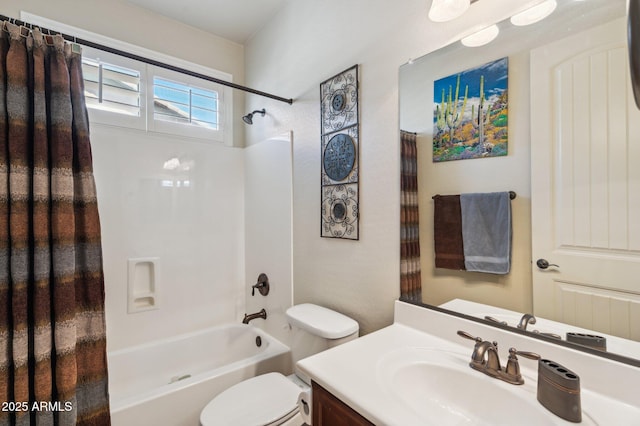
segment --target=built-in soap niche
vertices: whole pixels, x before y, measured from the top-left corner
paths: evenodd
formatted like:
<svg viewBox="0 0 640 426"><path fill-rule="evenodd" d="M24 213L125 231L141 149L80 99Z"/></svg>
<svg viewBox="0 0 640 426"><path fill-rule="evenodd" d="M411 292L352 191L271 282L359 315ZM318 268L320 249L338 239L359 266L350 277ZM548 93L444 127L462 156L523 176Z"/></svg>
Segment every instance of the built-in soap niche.
<svg viewBox="0 0 640 426"><path fill-rule="evenodd" d="M128 297L127 310L129 314L158 309L158 294L159 272L159 258L154 257L148 258L140 258L128 259Z"/></svg>

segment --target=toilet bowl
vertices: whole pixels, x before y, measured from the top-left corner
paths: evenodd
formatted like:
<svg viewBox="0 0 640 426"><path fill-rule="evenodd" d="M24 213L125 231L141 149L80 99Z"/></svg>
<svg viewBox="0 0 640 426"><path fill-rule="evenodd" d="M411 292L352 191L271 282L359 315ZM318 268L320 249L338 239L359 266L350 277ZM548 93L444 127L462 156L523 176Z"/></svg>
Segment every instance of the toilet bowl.
<svg viewBox="0 0 640 426"><path fill-rule="evenodd" d="M298 407L298 397L301 392L310 390L310 380L297 371L295 375L285 376L280 373L267 373L246 380L228 388L210 401L201 412L200 420L201 426L302 426L304 422ZM301 304L289 308L286 313L287 319L292 328L292 357L294 364L299 360L354 339L358 337L359 327L357 322L347 316L323 307L312 304Z"/></svg>

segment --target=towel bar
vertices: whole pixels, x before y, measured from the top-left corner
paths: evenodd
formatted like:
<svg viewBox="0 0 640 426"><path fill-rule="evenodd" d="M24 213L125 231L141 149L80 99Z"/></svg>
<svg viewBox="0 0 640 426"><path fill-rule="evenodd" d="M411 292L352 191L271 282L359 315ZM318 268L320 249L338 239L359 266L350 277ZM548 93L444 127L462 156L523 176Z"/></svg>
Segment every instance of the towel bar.
<svg viewBox="0 0 640 426"><path fill-rule="evenodd" d="M516 197L516 192L514 191L509 191L509 196L511 200L515 199ZM435 199L437 197L442 196L439 194L432 196L432 199Z"/></svg>

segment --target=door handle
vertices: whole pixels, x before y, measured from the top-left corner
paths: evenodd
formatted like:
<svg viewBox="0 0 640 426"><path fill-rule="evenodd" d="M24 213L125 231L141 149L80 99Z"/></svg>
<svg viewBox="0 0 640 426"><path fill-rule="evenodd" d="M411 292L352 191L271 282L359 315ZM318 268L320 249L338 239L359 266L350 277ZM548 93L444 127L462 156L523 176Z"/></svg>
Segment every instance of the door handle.
<svg viewBox="0 0 640 426"><path fill-rule="evenodd" d="M537 267L541 269L545 270L551 266L559 268L559 265L555 264L551 264L545 259L538 259L536 262Z"/></svg>

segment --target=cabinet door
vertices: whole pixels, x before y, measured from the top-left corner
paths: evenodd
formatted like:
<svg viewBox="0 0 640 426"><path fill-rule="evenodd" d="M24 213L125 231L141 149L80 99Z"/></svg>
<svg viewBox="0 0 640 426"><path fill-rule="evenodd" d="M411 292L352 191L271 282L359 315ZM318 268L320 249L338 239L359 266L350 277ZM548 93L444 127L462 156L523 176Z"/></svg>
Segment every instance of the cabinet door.
<svg viewBox="0 0 640 426"><path fill-rule="evenodd" d="M312 420L313 426L347 426L374 425L329 392L312 381L312 402L313 406L312 415Z"/></svg>

